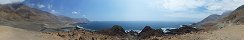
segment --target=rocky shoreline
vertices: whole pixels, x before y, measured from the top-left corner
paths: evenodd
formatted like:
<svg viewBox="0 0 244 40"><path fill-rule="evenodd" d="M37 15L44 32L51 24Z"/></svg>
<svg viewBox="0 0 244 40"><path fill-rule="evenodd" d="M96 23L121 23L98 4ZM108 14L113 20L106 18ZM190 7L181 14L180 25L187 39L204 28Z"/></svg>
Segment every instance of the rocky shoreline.
<svg viewBox="0 0 244 40"><path fill-rule="evenodd" d="M152 37L153 36L161 37L172 36L177 35L181 35L189 33L195 33L201 30L194 28L187 25L183 25L182 27L175 29L169 29L168 28L169 32L164 33L162 29L154 29L149 26L145 26L143 30L139 33L132 30L128 32L124 32L126 31L121 27L123 26L116 25L115 24L112 28L103 30L93 31L86 30L82 29L72 30L74 31L62 32L46 32L46 33L59 36L64 38L73 39L86 39L86 40L90 38L83 38L86 37L95 36L97 37L92 37L93 40L93 38L95 39L99 39L110 40L117 39L124 40L122 39L129 40L135 40L148 39ZM81 36L83 35L90 35L88 36ZM99 35L101 36L98 36ZM104 37L105 36L107 37Z"/></svg>

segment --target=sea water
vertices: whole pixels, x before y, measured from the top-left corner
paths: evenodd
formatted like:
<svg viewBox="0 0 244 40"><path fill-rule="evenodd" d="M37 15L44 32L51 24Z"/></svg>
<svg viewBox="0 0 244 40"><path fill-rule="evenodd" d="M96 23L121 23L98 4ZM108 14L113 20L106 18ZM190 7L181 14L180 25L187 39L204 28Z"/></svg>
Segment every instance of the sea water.
<svg viewBox="0 0 244 40"><path fill-rule="evenodd" d="M179 25L184 25L194 23L192 22L172 22L158 21L93 21L89 22L85 24L81 24L78 26L88 29L95 30L99 30L108 29L115 25L119 25L123 27L127 32L131 30L137 31L140 32L145 26L149 26L155 29L161 29L170 28L171 29L178 28L181 26Z"/></svg>

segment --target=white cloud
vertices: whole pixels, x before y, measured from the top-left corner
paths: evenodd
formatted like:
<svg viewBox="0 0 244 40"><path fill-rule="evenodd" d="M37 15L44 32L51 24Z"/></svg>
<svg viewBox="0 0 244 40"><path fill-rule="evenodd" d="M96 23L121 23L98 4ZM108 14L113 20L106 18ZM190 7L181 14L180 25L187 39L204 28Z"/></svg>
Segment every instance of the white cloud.
<svg viewBox="0 0 244 40"><path fill-rule="evenodd" d="M198 19L202 19L211 14L221 14L226 11L230 11L234 10L238 7L244 4L244 0L156 0L156 1L152 3L157 4L157 6L155 7L159 8L164 11L164 14L162 14L163 17L172 18L187 18ZM202 9L204 10L201 10Z"/></svg>
<svg viewBox="0 0 244 40"><path fill-rule="evenodd" d="M74 14L79 14L81 12L76 11L74 11L70 13Z"/></svg>
<svg viewBox="0 0 244 40"><path fill-rule="evenodd" d="M36 6L38 6L38 8L43 8L47 6L41 4Z"/></svg>
<svg viewBox="0 0 244 40"><path fill-rule="evenodd" d="M212 11L210 12L214 11L218 11L221 12L226 11L233 10L240 6L244 4L244 0L154 0L156 1L152 3L157 4L157 7L161 8L162 10L177 11L191 11L200 7L204 7L208 10L206 11Z"/></svg>
<svg viewBox="0 0 244 40"><path fill-rule="evenodd" d="M5 4L18 3L26 1L24 0L0 0L0 4Z"/></svg>
<svg viewBox="0 0 244 40"><path fill-rule="evenodd" d="M164 0L160 2L162 3L158 6L162 6L162 8L167 10L176 11L189 10L197 8L203 6L205 3L205 1L197 0Z"/></svg>
<svg viewBox="0 0 244 40"><path fill-rule="evenodd" d="M211 1L207 1L210 2L205 5L207 9L211 12L214 12L216 14L220 14L225 11L235 10L235 9L244 4L244 0L225 0L217 1L219 0L215 0Z"/></svg>
<svg viewBox="0 0 244 40"><path fill-rule="evenodd" d="M51 13L55 13L53 14L59 13L55 10L51 10L50 14Z"/></svg>
<svg viewBox="0 0 244 40"><path fill-rule="evenodd" d="M193 13L168 13L170 14L161 15L167 17L179 18L183 18L196 19L202 18L208 16L210 14L205 14L201 13L197 14ZM195 17L196 16L198 17Z"/></svg>
<svg viewBox="0 0 244 40"><path fill-rule="evenodd" d="M75 10L70 13L74 14L79 14L83 11L81 10Z"/></svg>
<svg viewBox="0 0 244 40"><path fill-rule="evenodd" d="M70 13L77 14L79 13L75 11L74 11Z"/></svg>
<svg viewBox="0 0 244 40"><path fill-rule="evenodd" d="M47 8L50 9L52 9L53 5L51 4L47 4Z"/></svg>
<svg viewBox="0 0 244 40"><path fill-rule="evenodd" d="M82 18L87 18L87 16L86 15L82 15Z"/></svg>
<svg viewBox="0 0 244 40"><path fill-rule="evenodd" d="M207 6L209 6L208 9L213 10L233 10L240 6L244 4L244 0L224 0L222 1L216 1L208 3ZM212 7L212 6L216 6L217 7Z"/></svg>

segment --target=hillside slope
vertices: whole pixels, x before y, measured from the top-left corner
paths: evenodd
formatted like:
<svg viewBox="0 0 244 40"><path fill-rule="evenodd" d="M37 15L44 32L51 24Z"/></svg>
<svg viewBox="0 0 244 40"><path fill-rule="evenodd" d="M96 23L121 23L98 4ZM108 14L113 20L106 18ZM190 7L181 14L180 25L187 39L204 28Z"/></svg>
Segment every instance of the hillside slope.
<svg viewBox="0 0 244 40"><path fill-rule="evenodd" d="M222 16L217 14L214 14L210 15L201 21L196 24L200 26L208 23L208 24L211 23L217 23L217 22L221 17Z"/></svg>
<svg viewBox="0 0 244 40"><path fill-rule="evenodd" d="M240 24L244 24L244 5L243 5L239 7L235 10L228 16L223 19L223 22L233 23Z"/></svg>

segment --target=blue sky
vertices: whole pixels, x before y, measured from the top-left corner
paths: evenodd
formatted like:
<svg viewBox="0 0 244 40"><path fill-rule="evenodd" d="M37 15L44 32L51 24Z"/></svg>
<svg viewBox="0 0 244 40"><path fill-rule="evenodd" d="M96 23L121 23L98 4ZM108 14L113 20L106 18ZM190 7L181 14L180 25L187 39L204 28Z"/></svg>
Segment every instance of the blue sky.
<svg viewBox="0 0 244 40"><path fill-rule="evenodd" d="M87 18L92 21L189 21L196 22L201 20L211 14L221 14L226 11L231 11L244 4L244 0L7 0L9 1L4 0L0 0L2 2L1 4L13 2L23 2L26 4L35 8L40 8L38 9L44 10L57 15L61 15L70 17L75 18L80 18L84 17Z"/></svg>

